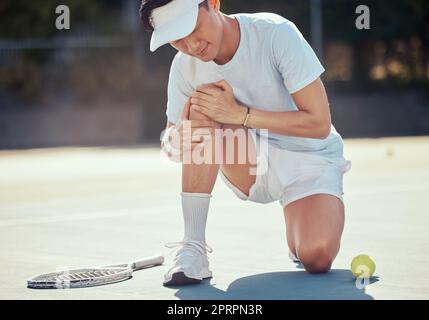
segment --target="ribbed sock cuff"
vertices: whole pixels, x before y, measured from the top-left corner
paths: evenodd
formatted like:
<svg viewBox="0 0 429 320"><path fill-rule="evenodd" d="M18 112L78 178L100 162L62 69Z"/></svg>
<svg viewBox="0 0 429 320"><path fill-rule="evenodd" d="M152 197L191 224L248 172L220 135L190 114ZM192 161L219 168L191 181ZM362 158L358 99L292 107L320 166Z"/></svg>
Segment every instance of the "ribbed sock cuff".
<svg viewBox="0 0 429 320"><path fill-rule="evenodd" d="M208 193L197 193L181 192L182 202L182 206L184 221L184 238L187 239L196 240L205 243L205 232L209 206L212 195Z"/></svg>

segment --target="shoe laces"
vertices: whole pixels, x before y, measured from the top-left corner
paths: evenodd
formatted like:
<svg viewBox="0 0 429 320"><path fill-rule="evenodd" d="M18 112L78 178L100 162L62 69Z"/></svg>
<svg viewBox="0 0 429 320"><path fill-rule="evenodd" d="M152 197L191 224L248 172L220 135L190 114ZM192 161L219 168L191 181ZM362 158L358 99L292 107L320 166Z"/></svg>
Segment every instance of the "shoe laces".
<svg viewBox="0 0 429 320"><path fill-rule="evenodd" d="M213 252L213 251L212 247L205 243L203 243L199 241L187 239L185 240L174 242L169 242L164 245L165 247L170 248L179 248L176 252L176 254L180 252L178 251L184 252L188 252L188 251L192 252L192 250L184 250L187 249L191 249L195 250L201 254L206 254L206 252L210 252L209 253ZM171 254L175 252L173 250L173 252Z"/></svg>

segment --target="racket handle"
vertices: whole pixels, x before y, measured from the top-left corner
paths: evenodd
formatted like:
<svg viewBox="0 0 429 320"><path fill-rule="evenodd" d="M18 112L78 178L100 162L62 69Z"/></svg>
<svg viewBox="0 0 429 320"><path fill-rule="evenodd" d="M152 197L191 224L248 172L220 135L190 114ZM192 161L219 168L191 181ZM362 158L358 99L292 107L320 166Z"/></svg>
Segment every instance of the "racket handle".
<svg viewBox="0 0 429 320"><path fill-rule="evenodd" d="M154 266L159 265L161 265L164 261L164 257L161 255L155 255L153 256L147 257L133 262L131 263L131 267L133 270L137 270Z"/></svg>

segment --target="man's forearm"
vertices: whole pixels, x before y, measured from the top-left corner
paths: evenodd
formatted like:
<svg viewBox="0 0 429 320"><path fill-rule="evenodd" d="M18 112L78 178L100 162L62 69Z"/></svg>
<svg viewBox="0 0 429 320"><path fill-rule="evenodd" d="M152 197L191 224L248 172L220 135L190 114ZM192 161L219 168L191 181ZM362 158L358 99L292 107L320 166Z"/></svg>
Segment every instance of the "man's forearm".
<svg viewBox="0 0 429 320"><path fill-rule="evenodd" d="M262 110L251 108L249 118L247 124L248 127L259 129L268 129L270 132L285 135L320 139L324 139L329 135L331 126L330 118L325 120L323 117L314 115L302 110L297 111L279 112L264 111Z"/></svg>

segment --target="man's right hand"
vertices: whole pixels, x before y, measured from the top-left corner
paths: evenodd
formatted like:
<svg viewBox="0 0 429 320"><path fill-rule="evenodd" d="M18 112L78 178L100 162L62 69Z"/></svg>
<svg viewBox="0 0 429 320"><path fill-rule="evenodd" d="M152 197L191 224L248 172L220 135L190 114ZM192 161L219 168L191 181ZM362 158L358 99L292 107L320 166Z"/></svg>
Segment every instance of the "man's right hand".
<svg viewBox="0 0 429 320"><path fill-rule="evenodd" d="M211 139L214 135L214 125L216 122L212 120L203 120L195 119L189 120L191 101L189 97L183 110L179 121L166 131L166 135L163 140L162 148L170 160L177 162L183 162L183 154L186 152L191 152L196 148L204 148L204 141Z"/></svg>

